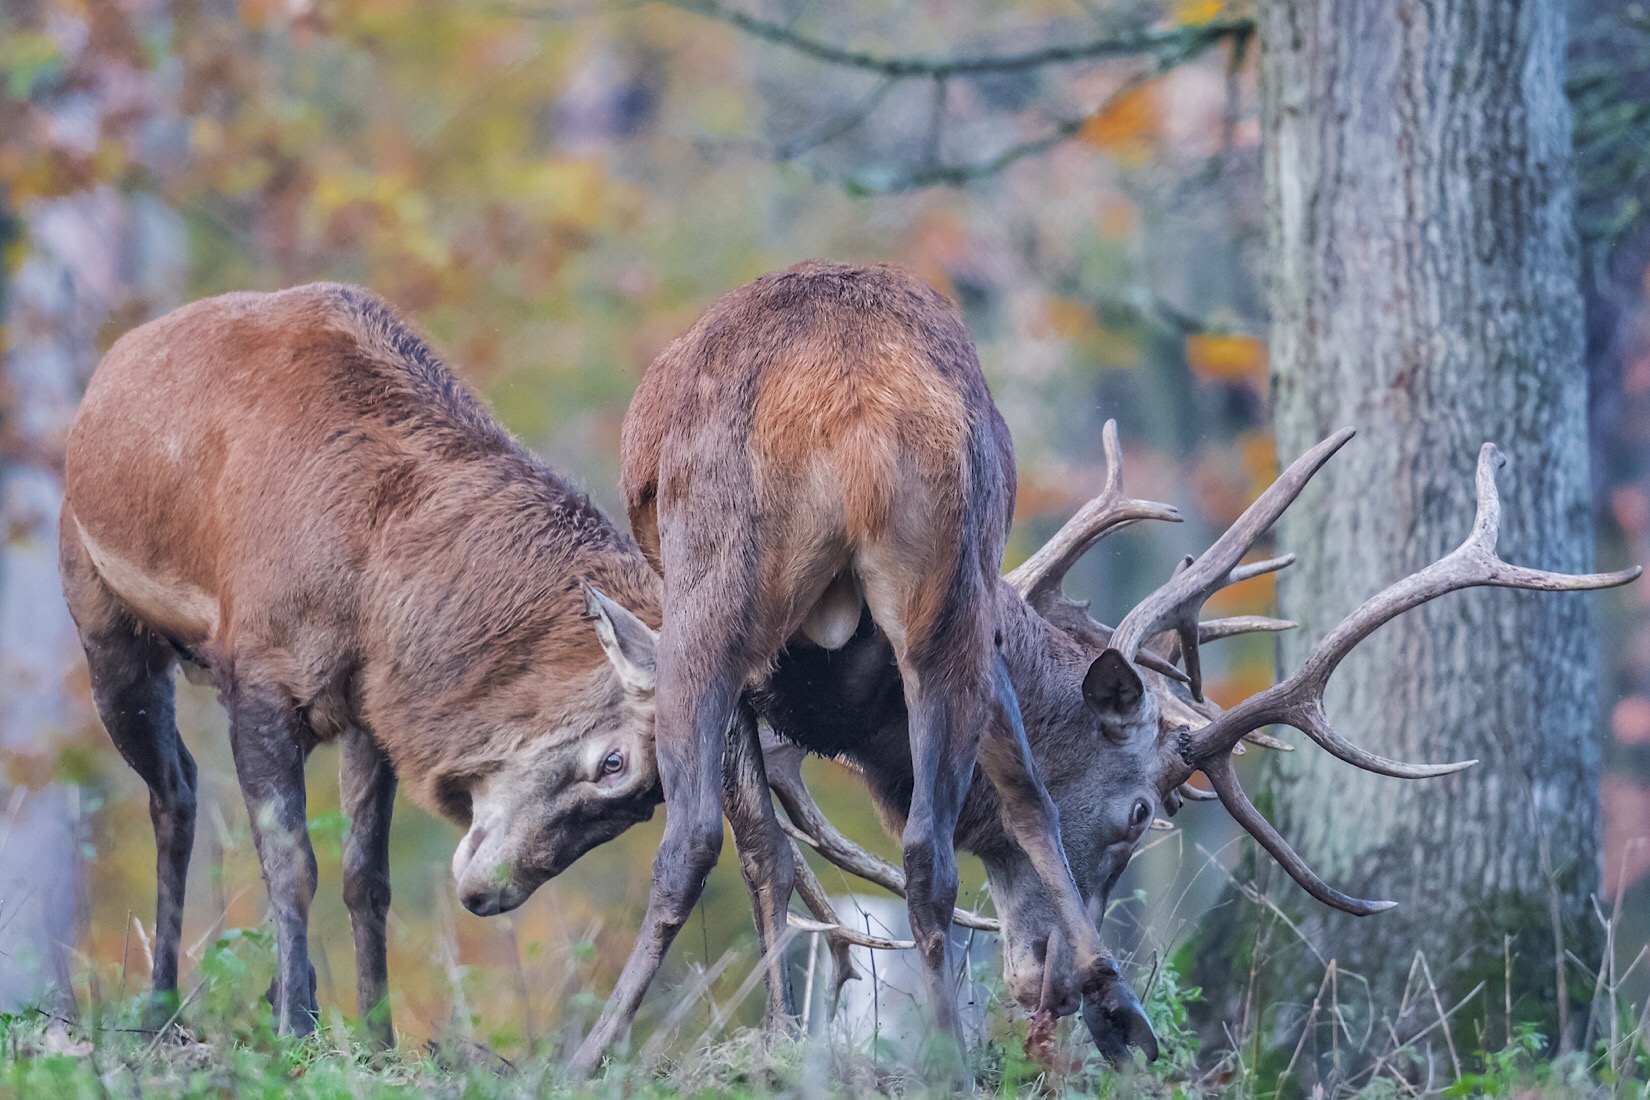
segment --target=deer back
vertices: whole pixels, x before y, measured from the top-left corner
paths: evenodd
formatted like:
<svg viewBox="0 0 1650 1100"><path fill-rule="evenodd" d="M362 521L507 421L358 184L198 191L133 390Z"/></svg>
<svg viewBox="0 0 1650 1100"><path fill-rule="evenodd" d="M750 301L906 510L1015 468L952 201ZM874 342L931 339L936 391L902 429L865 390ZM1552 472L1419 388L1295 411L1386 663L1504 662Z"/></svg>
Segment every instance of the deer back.
<svg viewBox="0 0 1650 1100"><path fill-rule="evenodd" d="M586 498L525 452L390 309L357 288L321 283L272 294L232 294L187 305L122 337L95 372L67 444L64 537L83 546L99 581L142 627L167 638L219 680L254 677L275 682L303 708L317 740L360 725L386 748L415 801L464 821L470 811L463 783L519 757L524 745L588 732L623 707L623 692L586 617L585 580L657 623L657 582L633 546Z"/></svg>
<svg viewBox="0 0 1650 1100"><path fill-rule="evenodd" d="M840 646L854 633L862 604L858 590L831 582L855 566L856 556L872 544L943 546L994 576L1010 519L1014 490L1013 446L989 392L969 335L954 304L918 278L896 267L810 262L761 278L720 298L693 328L658 357L645 374L624 422L622 486L633 530L649 559L661 569L661 526L675 526L691 544L694 530L742 531L760 590L753 620L769 629L768 656L777 651L810 612L835 599L831 622L806 631L819 642Z"/></svg>

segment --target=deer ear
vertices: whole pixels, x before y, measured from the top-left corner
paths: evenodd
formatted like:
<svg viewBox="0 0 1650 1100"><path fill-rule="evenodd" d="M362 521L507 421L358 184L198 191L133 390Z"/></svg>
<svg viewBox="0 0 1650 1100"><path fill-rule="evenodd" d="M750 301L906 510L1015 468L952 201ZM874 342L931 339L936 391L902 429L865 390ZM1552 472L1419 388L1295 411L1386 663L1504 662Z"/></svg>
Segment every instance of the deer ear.
<svg viewBox="0 0 1650 1100"><path fill-rule="evenodd" d="M1090 707L1103 722L1121 723L1133 718L1138 712L1144 697L1144 683L1128 659L1116 649L1108 648L1095 659L1085 676L1083 683L1083 694Z"/></svg>
<svg viewBox="0 0 1650 1100"><path fill-rule="evenodd" d="M592 622L605 653L627 692L638 695L652 694L656 680L655 651L658 634L633 613L587 582L580 581L586 605L585 618Z"/></svg>

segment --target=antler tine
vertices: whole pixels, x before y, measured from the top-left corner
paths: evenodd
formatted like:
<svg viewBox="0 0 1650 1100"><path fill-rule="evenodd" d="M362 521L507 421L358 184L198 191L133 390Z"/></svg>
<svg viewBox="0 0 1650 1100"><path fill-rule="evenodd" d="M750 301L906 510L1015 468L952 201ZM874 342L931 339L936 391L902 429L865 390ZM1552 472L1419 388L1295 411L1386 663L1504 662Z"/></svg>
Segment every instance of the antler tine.
<svg viewBox="0 0 1650 1100"><path fill-rule="evenodd" d="M1323 696L1329 679L1345 656L1380 626L1414 608L1452 591L1483 586L1549 591L1592 590L1622 585L1639 578L1643 569L1637 566L1615 572L1573 575L1508 565L1495 554L1501 508L1493 474L1506 460L1492 444L1485 443L1479 454L1476 475L1477 507L1472 531L1461 545L1445 557L1387 587L1344 619L1317 645L1296 674L1224 712L1211 715L1206 725L1180 731L1183 770L1175 789L1186 797L1183 785L1195 769L1204 771L1227 810L1306 891L1329 906L1361 916L1391 908L1394 903L1359 900L1334 889L1316 875L1254 806L1238 782L1232 756L1239 742L1271 724L1294 726L1338 758L1366 770L1402 778L1420 778L1448 774L1476 764L1476 760L1437 765L1416 765L1389 760L1352 744L1334 730L1323 711Z"/></svg>
<svg viewBox="0 0 1650 1100"><path fill-rule="evenodd" d="M810 921L793 912L787 912L787 923L801 931L825 934L832 939L833 955L838 944L859 946L875 950L904 950L915 946L914 941L888 938L857 930L842 921L831 904L827 893L793 839L793 855L796 867L796 889L815 919ZM838 967L846 963L847 976L840 978L838 984L859 977L857 970L845 955Z"/></svg>
<svg viewBox="0 0 1650 1100"><path fill-rule="evenodd" d="M1274 558L1235 567L1230 572L1222 588L1259 576L1282 570L1294 564L1297 559L1295 554L1291 553Z"/></svg>
<svg viewBox="0 0 1650 1100"><path fill-rule="evenodd" d="M1406 764L1372 754L1347 741L1332 728L1321 707L1329 678L1348 653L1385 623L1422 604L1460 589L1488 586L1547 591L1578 591L1614 587L1634 581L1642 572L1641 566L1608 573L1572 575L1510 565L1495 555L1501 509L1493 473L1505 460L1494 444L1486 443L1479 453L1476 478L1477 506L1473 529L1465 541L1447 556L1387 587L1341 621L1314 649L1296 674L1221 714L1189 738L1187 764L1224 752L1246 734L1272 724L1287 724L1301 731L1340 759L1364 769L1400 778L1422 778L1446 774L1471 766L1475 760L1439 765Z"/></svg>
<svg viewBox="0 0 1650 1100"><path fill-rule="evenodd" d="M1396 902L1359 899L1346 894L1329 885L1309 867L1251 802L1239 783L1230 755L1223 753L1206 764L1203 770L1214 788L1215 794L1231 814L1284 869L1300 886L1316 899L1338 910L1361 916L1369 915L1395 907Z"/></svg>
<svg viewBox="0 0 1650 1100"><path fill-rule="evenodd" d="M1103 446L1107 465L1105 486L1101 494L1088 502L1043 546L1005 578L1027 603L1039 608L1058 593L1065 575L1076 561L1103 536L1142 520L1153 519L1180 523L1182 518L1177 509L1169 505L1126 497L1122 488L1122 457L1115 420L1108 420L1103 429Z"/></svg>
<svg viewBox="0 0 1650 1100"><path fill-rule="evenodd" d="M851 947L856 944L874 949L884 946L864 941L873 938L867 935L862 941L853 930L843 926L818 879L802 854L796 842L792 840L791 845L795 871L795 888L820 925L832 958L831 998L829 1004L829 1014L834 1015L842 990L847 981L860 979L861 975L852 958ZM814 930L802 926L798 917L787 908L787 924L805 931ZM887 949L899 949L900 943L888 940Z"/></svg>
<svg viewBox="0 0 1650 1100"><path fill-rule="evenodd" d="M1202 702L1202 681L1198 645L1198 613L1207 597L1236 580L1286 567L1295 559L1288 556L1240 567L1239 562L1297 497L1311 478L1354 434L1352 428L1343 428L1295 460L1209 549L1129 612L1113 635L1111 645L1131 660L1136 660L1144 640L1161 631L1174 629L1181 637L1182 651L1193 697Z"/></svg>
<svg viewBox="0 0 1650 1100"><path fill-rule="evenodd" d="M1177 789L1181 797L1188 801L1204 802L1217 800L1219 797L1218 792L1206 790L1192 785L1189 781L1179 785Z"/></svg>
<svg viewBox="0 0 1650 1100"><path fill-rule="evenodd" d="M1250 633L1265 632L1281 632L1296 629L1299 625L1292 621L1262 616L1235 616L1199 622L1198 637L1200 644Z"/></svg>
<svg viewBox="0 0 1650 1100"><path fill-rule="evenodd" d="M906 878L902 870L851 840L832 824L801 780L800 770L784 766L770 755L767 771L770 787L778 797L790 821L780 821L780 825L792 837L810 846L829 862L851 875L879 886L901 897L905 896ZM958 907L953 913L953 923L972 929L994 932L1001 930L998 920Z"/></svg>

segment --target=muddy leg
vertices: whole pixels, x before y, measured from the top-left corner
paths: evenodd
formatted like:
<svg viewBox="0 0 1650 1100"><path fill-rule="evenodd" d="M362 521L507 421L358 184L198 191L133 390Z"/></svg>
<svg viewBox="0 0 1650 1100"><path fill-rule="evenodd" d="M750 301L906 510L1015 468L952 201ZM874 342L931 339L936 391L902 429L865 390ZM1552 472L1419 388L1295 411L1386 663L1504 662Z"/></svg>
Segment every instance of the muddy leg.
<svg viewBox="0 0 1650 1100"><path fill-rule="evenodd" d="M951 921L959 887L954 845L955 830L972 776L978 742L980 707L954 692L931 689L927 669L912 667L903 671L909 715L914 782L910 812L902 838L909 918L916 947L923 960L926 986L944 1049L934 1051L942 1069L959 1073L965 1064L967 1047L958 1013L956 979L949 950Z"/></svg>
<svg viewBox="0 0 1650 1100"><path fill-rule="evenodd" d="M631 1022L671 943L697 903L708 875L719 856L723 836L722 767L729 728L736 716L745 673L741 656L745 625L734 605L716 596L739 588L722 587L673 600L668 579L663 621L657 649L656 741L667 816L663 840L654 864L649 904L641 932L603 1012L569 1064L569 1074L581 1079L595 1071L604 1053ZM667 551L667 579L672 575Z"/></svg>
<svg viewBox="0 0 1650 1100"><path fill-rule="evenodd" d="M230 733L237 774L248 809L255 844L274 919L277 945L277 971L272 1000L279 1032L303 1035L314 1030L317 1013L314 972L308 953L307 920L316 885L316 865L307 830L304 767L307 740L292 702L280 689L255 683L237 682L224 695L231 718Z"/></svg>
<svg viewBox="0 0 1650 1100"><path fill-rule="evenodd" d="M178 1008L178 973L186 879L193 841L196 811L196 765L179 737L174 715L174 653L123 610L93 573L67 521L61 565L65 592L86 654L95 706L116 748L148 786L150 815L156 842L157 893L153 945L152 1002L146 1014L148 1025L160 1026L170 1021Z"/></svg>
<svg viewBox="0 0 1650 1100"><path fill-rule="evenodd" d="M375 1044L387 1048L395 1043L388 996L386 919L390 902L389 836L397 779L387 757L366 733L354 729L343 738L340 777L342 804L350 824L343 859L343 891L351 922L355 946L358 1015Z"/></svg>

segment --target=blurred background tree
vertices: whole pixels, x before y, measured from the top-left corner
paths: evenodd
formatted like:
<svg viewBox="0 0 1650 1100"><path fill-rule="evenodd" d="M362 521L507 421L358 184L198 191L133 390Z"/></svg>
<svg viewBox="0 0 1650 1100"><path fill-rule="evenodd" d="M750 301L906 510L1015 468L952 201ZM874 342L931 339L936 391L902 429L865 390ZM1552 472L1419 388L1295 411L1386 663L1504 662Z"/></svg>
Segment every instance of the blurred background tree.
<svg viewBox="0 0 1650 1100"><path fill-rule="evenodd" d="M900 260L961 300L1018 447L1022 491L1011 557L1023 556L1099 485L1099 423L1121 420L1134 492L1179 504L1195 520L1175 530L1140 532L1091 556L1070 584L1115 616L1236 513L1275 470L1267 355L1262 124L1250 4L1215 0L871 0L853 5L685 0L682 6L537 0L3 0L0 15L0 209L5 237L5 382L0 427L8 540L0 571L0 791L13 835L38 814L27 844L0 839L0 889L0 930L18 936L25 911L43 959L65 941L108 977L140 946L152 885L141 794L97 727L51 575L56 463L76 393L114 335L182 300L225 290L337 277L367 284L409 313L528 443L612 507L619 418L640 369L718 293L805 256ZM640 913L655 831L642 828L572 870L508 920L454 915L446 869L454 832L403 807L396 829L391 969L399 1023L416 1036L457 1022L503 1044L575 1030L612 977ZM1606 558L1643 560L1650 533L1642 406L1650 364L1642 243L1643 116L1619 117L1644 96L1626 52L1643 11L1599 2L1595 24L1577 20L1583 224L1610 224L1586 238L1595 479ZM1648 889L1650 820L1650 638L1638 588L1605 600L1604 699L1615 738L1605 764L1606 891ZM1251 874L1220 810L1201 809L1130 872L1146 899L1124 905L1113 926L1162 953L1196 940L1209 903L1260 909L1221 888ZM261 918L260 892L215 703L191 690L179 719L204 768L206 794L185 945ZM753 941L737 874L723 866L675 956L677 971ZM315 919L323 1003L348 1008L325 951L347 943L323 783L315 783L323 888ZM1274 652L1261 642L1219 654L1217 699L1264 685ZM827 806L862 838L883 842L849 776L819 765ZM1242 999L1234 1034L1255 1035L1299 1019L1302 1005L1246 997L1242 976L1223 982ZM1368 583L1348 580L1336 597L1352 601L1414 563L1372 552ZM1227 596L1222 611L1269 609L1272 590L1260 581ZM1289 548L1328 564L1338 548L1293 536ZM1380 798L1414 807L1419 787L1386 781ZM1345 713L1346 728L1382 749L1368 715ZM1454 499L1437 503L1447 542L1460 520ZM1374 483L1371 508L1396 499L1396 486ZM1408 903L1430 887L1394 885Z"/></svg>

